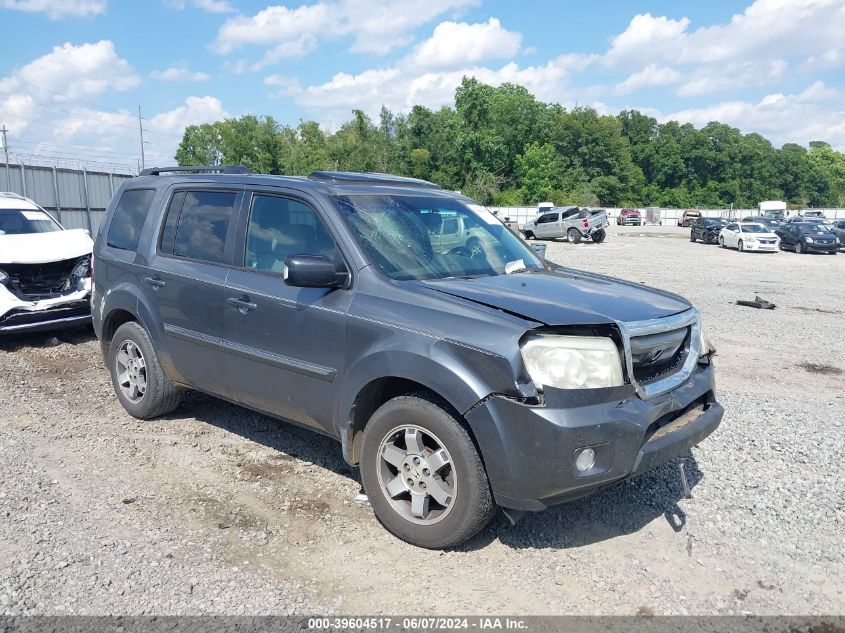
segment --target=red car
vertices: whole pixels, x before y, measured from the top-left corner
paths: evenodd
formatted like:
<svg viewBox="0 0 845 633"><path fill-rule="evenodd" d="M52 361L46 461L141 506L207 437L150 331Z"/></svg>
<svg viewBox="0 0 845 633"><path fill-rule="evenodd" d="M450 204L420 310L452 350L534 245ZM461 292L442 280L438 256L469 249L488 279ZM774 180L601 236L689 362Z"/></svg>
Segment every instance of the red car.
<svg viewBox="0 0 845 633"><path fill-rule="evenodd" d="M639 226L643 224L641 213L638 209L627 208L623 208L617 217L616 224L619 225L632 225Z"/></svg>

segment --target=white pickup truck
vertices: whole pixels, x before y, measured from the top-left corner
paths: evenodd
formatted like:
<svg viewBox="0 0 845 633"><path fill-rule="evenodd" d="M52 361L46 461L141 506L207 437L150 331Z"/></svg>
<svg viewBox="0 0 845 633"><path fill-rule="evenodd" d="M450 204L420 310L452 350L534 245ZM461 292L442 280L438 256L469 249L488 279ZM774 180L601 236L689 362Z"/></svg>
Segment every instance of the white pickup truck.
<svg viewBox="0 0 845 633"><path fill-rule="evenodd" d="M609 224L606 213L603 209L591 210L587 208L571 207L553 208L542 213L535 219L525 223L522 228L522 232L527 239L550 239L565 238L571 243L578 243L583 239L590 239L596 243L601 243L606 237L606 228Z"/></svg>

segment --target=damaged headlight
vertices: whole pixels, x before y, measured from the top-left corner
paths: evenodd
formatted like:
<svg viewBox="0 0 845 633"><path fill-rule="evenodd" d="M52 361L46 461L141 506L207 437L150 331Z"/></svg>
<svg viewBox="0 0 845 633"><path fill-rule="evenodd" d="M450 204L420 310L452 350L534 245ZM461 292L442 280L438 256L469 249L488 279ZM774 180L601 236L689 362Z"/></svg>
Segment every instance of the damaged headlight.
<svg viewBox="0 0 845 633"><path fill-rule="evenodd" d="M621 361L617 346L611 338L603 337L548 335L538 334L530 337L522 344L521 353L528 372L539 391L545 386L563 389L585 389L618 386L624 384Z"/></svg>
<svg viewBox="0 0 845 633"><path fill-rule="evenodd" d="M82 279L90 276L90 256L86 256L79 260L72 270L71 275L72 279Z"/></svg>
<svg viewBox="0 0 845 633"><path fill-rule="evenodd" d="M0 269L0 285L4 285L8 282L9 278L8 274L4 271Z"/></svg>

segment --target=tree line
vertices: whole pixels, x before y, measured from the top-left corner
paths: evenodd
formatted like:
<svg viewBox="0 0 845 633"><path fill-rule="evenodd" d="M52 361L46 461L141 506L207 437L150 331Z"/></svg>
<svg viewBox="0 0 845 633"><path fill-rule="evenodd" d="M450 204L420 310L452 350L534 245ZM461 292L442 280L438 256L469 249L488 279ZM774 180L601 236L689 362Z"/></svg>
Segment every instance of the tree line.
<svg viewBox="0 0 845 633"><path fill-rule="evenodd" d="M325 131L316 121L301 121L297 126L282 125L271 116L246 115L209 124L187 126L176 154L178 164L242 164L259 173L305 175L315 170L378 171L423 178L451 190L459 190L485 204L501 206L533 205L540 201L587 206L642 206L720 208L753 208L760 200L783 199L795 208L845 206L845 156L820 139L809 142L809 149L791 142L778 148L758 133L744 134L730 126L714 121L701 128L672 121L664 123L633 109L614 116L600 114L590 107L567 108L538 101L528 90L515 84L489 85L465 77L455 93L455 105L434 110L417 105L406 114L396 114L383 107L376 122L359 109L333 133Z"/></svg>

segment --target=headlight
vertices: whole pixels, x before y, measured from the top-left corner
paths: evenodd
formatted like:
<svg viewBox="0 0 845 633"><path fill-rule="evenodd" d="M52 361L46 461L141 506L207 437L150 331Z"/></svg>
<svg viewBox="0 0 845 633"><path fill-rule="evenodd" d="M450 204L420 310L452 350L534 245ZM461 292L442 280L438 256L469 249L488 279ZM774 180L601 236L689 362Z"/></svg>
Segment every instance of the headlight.
<svg viewBox="0 0 845 633"><path fill-rule="evenodd" d="M700 311L698 317L699 321L698 325L699 333L699 356L705 355L709 353L712 347L705 333L703 322Z"/></svg>
<svg viewBox="0 0 845 633"><path fill-rule="evenodd" d="M746 241L751 242L757 242L757 239L753 237L748 237L747 236Z"/></svg>
<svg viewBox="0 0 845 633"><path fill-rule="evenodd" d="M524 342L521 351L527 370L538 390L542 390L543 385L562 389L582 389L618 386L624 384L621 361L617 346L610 338L600 337L547 335L533 335Z"/></svg>
<svg viewBox="0 0 845 633"><path fill-rule="evenodd" d="M807 243L814 243L814 239L810 237L806 237L804 238Z"/></svg>
<svg viewBox="0 0 845 633"><path fill-rule="evenodd" d="M71 273L71 277L74 279L78 279L85 278L90 276L90 256L86 256L81 258L74 267Z"/></svg>
<svg viewBox="0 0 845 633"><path fill-rule="evenodd" d="M5 285L9 279L8 275L5 271L1 270L0 271L0 285Z"/></svg>

